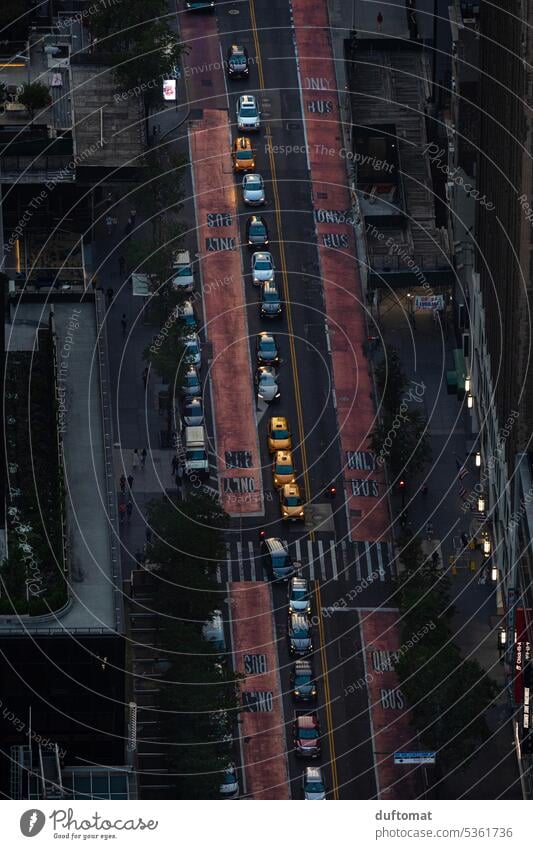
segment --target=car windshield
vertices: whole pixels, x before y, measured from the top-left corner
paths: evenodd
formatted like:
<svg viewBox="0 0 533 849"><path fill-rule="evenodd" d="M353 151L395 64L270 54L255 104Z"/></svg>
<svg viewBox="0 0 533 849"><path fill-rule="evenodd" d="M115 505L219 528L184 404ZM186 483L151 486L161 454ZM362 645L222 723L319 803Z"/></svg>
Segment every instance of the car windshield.
<svg viewBox="0 0 533 849"><path fill-rule="evenodd" d="M257 188L262 187L263 182L261 177L258 175L250 175L245 179L245 183L248 187Z"/></svg>
<svg viewBox="0 0 533 849"><path fill-rule="evenodd" d="M251 150L247 150L241 151L241 150L237 152L237 159L244 160L251 159L253 154Z"/></svg>
<svg viewBox="0 0 533 849"><path fill-rule="evenodd" d="M264 300L266 301L273 302L277 302L279 299L278 295L276 291L271 289L268 289L264 291Z"/></svg>
<svg viewBox="0 0 533 849"><path fill-rule="evenodd" d="M283 553L284 554L280 554L272 555L273 566L276 568L282 568L290 565L289 559L287 554Z"/></svg>
<svg viewBox="0 0 533 849"><path fill-rule="evenodd" d="M188 352L193 354L197 352L198 350L198 344L196 340L191 340L186 343L186 347L188 350Z"/></svg>
<svg viewBox="0 0 533 849"><path fill-rule="evenodd" d="M250 233L257 236L261 235L262 236L265 232L265 228L263 224L259 223L252 223L250 226Z"/></svg>
<svg viewBox="0 0 533 849"><path fill-rule="evenodd" d="M187 386L191 386L196 385L198 384L198 380L196 375L188 374L187 376L186 374L185 382Z"/></svg>
<svg viewBox="0 0 533 849"><path fill-rule="evenodd" d="M271 374L265 373L261 375L260 381L262 384L273 385L275 384L275 380Z"/></svg>
<svg viewBox="0 0 533 849"><path fill-rule="evenodd" d="M276 347L274 341L270 339L263 338L261 341L260 348L263 353L267 353L272 354L276 352Z"/></svg>
<svg viewBox="0 0 533 849"><path fill-rule="evenodd" d="M319 735L316 728L303 728L305 729L300 728L298 735L300 739L317 739Z"/></svg>
<svg viewBox="0 0 533 849"><path fill-rule="evenodd" d="M200 404L189 404L185 406L185 416L198 416L202 415L202 409Z"/></svg>
<svg viewBox="0 0 533 849"><path fill-rule="evenodd" d="M289 496L285 498L285 504L289 507L295 507L300 505L301 501L299 497L297 496Z"/></svg>
<svg viewBox="0 0 533 849"><path fill-rule="evenodd" d="M246 61L245 56L242 54L233 54L232 58L231 59L232 64L237 65L244 65Z"/></svg>
<svg viewBox="0 0 533 849"><path fill-rule="evenodd" d="M302 687L311 684L311 679L310 675L306 674L295 675L295 687Z"/></svg>
<svg viewBox="0 0 533 849"><path fill-rule="evenodd" d="M273 431L272 436L273 439L286 439L290 436L287 430L280 428Z"/></svg>
<svg viewBox="0 0 533 849"><path fill-rule="evenodd" d="M225 773L223 779L222 784L225 785L231 785L236 783L236 779L235 775L232 771L228 773Z"/></svg>
<svg viewBox="0 0 533 849"><path fill-rule="evenodd" d="M293 468L292 465L282 464L276 464L276 472L280 474L289 474L293 472Z"/></svg>
<svg viewBox="0 0 533 849"><path fill-rule="evenodd" d="M322 782L315 781L311 781L306 784L305 788L306 792L311 793L322 793L326 791Z"/></svg>
<svg viewBox="0 0 533 849"><path fill-rule="evenodd" d="M187 459L190 460L204 460L205 458L205 452L202 450L194 450L190 451L187 451Z"/></svg>
<svg viewBox="0 0 533 849"><path fill-rule="evenodd" d="M254 105L246 104L241 105L241 114L246 117L257 117L257 109Z"/></svg>
<svg viewBox="0 0 533 849"><path fill-rule="evenodd" d="M298 588L294 588L292 591L291 597L295 600L303 600L308 597L307 596L308 594L306 589Z"/></svg>
<svg viewBox="0 0 533 849"><path fill-rule="evenodd" d="M191 276L192 272L190 266L182 266L177 269L177 276L180 277L187 276Z"/></svg>
<svg viewBox="0 0 533 849"><path fill-rule="evenodd" d="M256 260L254 266L255 270L270 270L272 267L271 261L269 260Z"/></svg>
<svg viewBox="0 0 533 849"><path fill-rule="evenodd" d="M294 637L300 639L304 639L308 638L308 632L306 627L298 624L292 628L292 632Z"/></svg>

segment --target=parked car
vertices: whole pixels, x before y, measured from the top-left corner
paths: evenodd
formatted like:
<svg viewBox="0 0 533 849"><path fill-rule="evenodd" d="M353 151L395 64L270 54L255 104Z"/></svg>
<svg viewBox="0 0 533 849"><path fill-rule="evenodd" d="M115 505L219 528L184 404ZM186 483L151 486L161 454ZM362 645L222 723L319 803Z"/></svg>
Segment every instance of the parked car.
<svg viewBox="0 0 533 849"><path fill-rule="evenodd" d="M173 269L172 284L174 288L187 293L192 292L194 288L194 276L189 251L176 251L173 257Z"/></svg>
<svg viewBox="0 0 533 849"><path fill-rule="evenodd" d="M201 395L201 388L199 376L197 368L191 364L186 370L183 379L181 389L183 396L187 398Z"/></svg>
<svg viewBox="0 0 533 849"><path fill-rule="evenodd" d="M267 225L263 217L259 215L252 215L247 219L246 228L246 240L249 245L256 247L266 247L269 242L269 237Z"/></svg>
<svg viewBox="0 0 533 849"><path fill-rule="evenodd" d="M326 793L325 784L321 767L306 767L302 776L302 783L305 800L326 800Z"/></svg>
<svg viewBox="0 0 533 849"><path fill-rule="evenodd" d="M295 662L290 678L293 699L297 702L309 702L316 701L317 695L317 690L315 682L312 663L308 660L300 659Z"/></svg>
<svg viewBox="0 0 533 849"><path fill-rule="evenodd" d="M260 113L258 109L255 96L246 94L239 97L236 106L236 117L238 129L244 131L258 131L260 128Z"/></svg>
<svg viewBox="0 0 533 849"><path fill-rule="evenodd" d="M257 173L251 173L245 175L242 182L243 194L243 199L245 204L253 206L257 206L265 204L266 200L263 177Z"/></svg>
<svg viewBox="0 0 533 849"><path fill-rule="evenodd" d="M320 728L317 713L295 715L293 728L293 735L295 754L300 757L313 758L319 757L321 753Z"/></svg>
<svg viewBox="0 0 533 849"><path fill-rule="evenodd" d="M249 76L249 59L247 49L241 45L232 44L227 53L227 59L226 64L227 74L230 79L240 78Z"/></svg>
<svg viewBox="0 0 533 849"><path fill-rule="evenodd" d="M288 590L288 597L289 613L296 612L302 612L310 615L311 611L311 595L309 582L306 578L297 576L292 578L289 583Z"/></svg>
<svg viewBox="0 0 533 849"><path fill-rule="evenodd" d="M261 331L256 338L256 355L258 363L261 365L275 366L279 364L279 353L275 336L267 331Z"/></svg>
<svg viewBox="0 0 533 849"><path fill-rule="evenodd" d="M271 403L280 399L280 392L276 370L273 366L261 366L257 369L255 378L256 390L258 398L263 400L267 403Z"/></svg>
<svg viewBox="0 0 533 849"><path fill-rule="evenodd" d="M201 397L192 397L186 399L185 403L183 404L182 415L183 422L185 426L199 426L204 424L204 415L203 402Z"/></svg>
<svg viewBox="0 0 533 849"><path fill-rule="evenodd" d="M288 633L289 651L292 656L304 656L312 651L311 625L307 616L301 613L293 613L289 615L288 626Z"/></svg>
<svg viewBox="0 0 533 849"><path fill-rule="evenodd" d="M201 344L199 335L196 333L188 336L183 339L184 351L184 360L187 364L191 364L195 366L200 366L201 362Z"/></svg>
<svg viewBox="0 0 533 849"><path fill-rule="evenodd" d="M239 783L236 769L234 764L230 763L222 773L222 780L219 789L219 794L222 799L234 799L238 797L239 793Z"/></svg>
<svg viewBox="0 0 533 849"><path fill-rule="evenodd" d="M261 292L260 313L262 318L280 318L282 313L282 305L278 288L275 282L272 280L261 284Z"/></svg>

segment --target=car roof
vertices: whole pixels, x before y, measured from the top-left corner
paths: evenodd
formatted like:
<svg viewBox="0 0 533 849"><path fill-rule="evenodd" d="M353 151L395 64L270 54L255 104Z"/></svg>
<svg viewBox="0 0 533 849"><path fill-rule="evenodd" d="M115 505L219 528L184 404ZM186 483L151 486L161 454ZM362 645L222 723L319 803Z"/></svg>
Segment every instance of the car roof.
<svg viewBox="0 0 533 849"><path fill-rule="evenodd" d="M322 774L322 768L314 766L309 766L304 769L304 774L307 779L312 781L314 780L319 781L323 781Z"/></svg>
<svg viewBox="0 0 533 849"><path fill-rule="evenodd" d="M276 294L278 294L278 290L274 280L270 280L272 281L265 281L263 284L263 291L271 291L275 293Z"/></svg>
<svg viewBox="0 0 533 849"><path fill-rule="evenodd" d="M307 673L312 674L313 670L311 661L302 659L295 662L295 673Z"/></svg>
<svg viewBox="0 0 533 849"><path fill-rule="evenodd" d="M229 49L232 54L241 54L245 53L245 49L242 45L232 44Z"/></svg>
<svg viewBox="0 0 533 849"><path fill-rule="evenodd" d="M264 220L262 216L258 214L254 214L250 216L249 221L250 224L257 223L264 225L265 224Z"/></svg>
<svg viewBox="0 0 533 849"><path fill-rule="evenodd" d="M315 714L311 715L302 715L296 717L296 722L299 728L316 728L318 725L318 720Z"/></svg>
<svg viewBox="0 0 533 849"><path fill-rule="evenodd" d="M308 582L306 578L298 576L295 576L291 578L291 585L294 586L305 588L307 588L308 584Z"/></svg>
<svg viewBox="0 0 533 849"><path fill-rule="evenodd" d="M249 138L245 137L238 137L235 141L235 147L239 147L241 149L251 149L251 142Z"/></svg>
<svg viewBox="0 0 533 849"><path fill-rule="evenodd" d="M268 331L261 331L258 335L259 341L270 341L274 342L274 334L273 334Z"/></svg>
<svg viewBox="0 0 533 849"><path fill-rule="evenodd" d="M255 105L255 96L253 95L246 94L240 96L239 101L241 105Z"/></svg>
<svg viewBox="0 0 533 849"><path fill-rule="evenodd" d="M265 546L272 552L283 552L288 553L287 548L280 538L268 538L263 541Z"/></svg>
<svg viewBox="0 0 533 849"><path fill-rule="evenodd" d="M292 612L290 615L291 623L293 627L299 626L303 628L310 629L310 623L307 617L303 614L299 612Z"/></svg>
<svg viewBox="0 0 533 849"><path fill-rule="evenodd" d="M277 464L281 463L288 464L292 464L293 460L291 452L285 449L283 450L279 450L275 452L275 463Z"/></svg>
<svg viewBox="0 0 533 849"><path fill-rule="evenodd" d="M301 496L299 485L293 482L293 483L286 484L282 487L284 496L290 496L292 495L297 496Z"/></svg>
<svg viewBox="0 0 533 849"><path fill-rule="evenodd" d="M286 417L280 416L271 417L270 424L272 430L281 429L288 429L288 421Z"/></svg>

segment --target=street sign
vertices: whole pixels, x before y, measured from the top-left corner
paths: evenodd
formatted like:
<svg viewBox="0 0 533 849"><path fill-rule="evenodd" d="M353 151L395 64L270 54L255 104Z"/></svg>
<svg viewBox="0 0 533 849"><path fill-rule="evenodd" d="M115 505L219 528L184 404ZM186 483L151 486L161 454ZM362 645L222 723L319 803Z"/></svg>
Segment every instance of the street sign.
<svg viewBox="0 0 533 849"><path fill-rule="evenodd" d="M395 765L408 764L435 764L436 758L436 752L419 752L415 751L413 752L394 752L394 761Z"/></svg>

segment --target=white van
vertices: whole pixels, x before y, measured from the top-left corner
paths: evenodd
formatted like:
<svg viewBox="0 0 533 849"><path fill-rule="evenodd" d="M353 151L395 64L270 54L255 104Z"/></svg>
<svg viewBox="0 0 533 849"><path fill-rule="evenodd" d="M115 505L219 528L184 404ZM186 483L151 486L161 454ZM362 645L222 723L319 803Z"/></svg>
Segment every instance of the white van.
<svg viewBox="0 0 533 849"><path fill-rule="evenodd" d="M205 435L205 431L203 426L191 426L185 428L184 438L185 450L185 471L186 475L197 474L201 476L207 476L209 473L209 463L207 451L207 445Z"/></svg>

